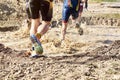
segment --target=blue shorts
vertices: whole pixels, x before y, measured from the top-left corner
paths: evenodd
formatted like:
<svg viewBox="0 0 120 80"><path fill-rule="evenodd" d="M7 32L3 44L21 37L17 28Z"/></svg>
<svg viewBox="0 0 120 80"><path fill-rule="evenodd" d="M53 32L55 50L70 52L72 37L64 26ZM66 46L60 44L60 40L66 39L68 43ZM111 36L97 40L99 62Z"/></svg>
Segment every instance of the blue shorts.
<svg viewBox="0 0 120 80"><path fill-rule="evenodd" d="M68 6L68 0L64 0L63 8L62 13L62 19L64 22L68 22L68 20L71 14L72 18L72 19L76 19L78 17L79 13L80 12L76 11L76 8L78 4L78 0L71 0L71 3L72 7Z"/></svg>
<svg viewBox="0 0 120 80"><path fill-rule="evenodd" d="M64 23L68 22L68 20L71 14L72 18L72 19L76 19L78 17L79 13L79 12L71 8L64 8L62 12L62 18L63 22L66 22Z"/></svg>

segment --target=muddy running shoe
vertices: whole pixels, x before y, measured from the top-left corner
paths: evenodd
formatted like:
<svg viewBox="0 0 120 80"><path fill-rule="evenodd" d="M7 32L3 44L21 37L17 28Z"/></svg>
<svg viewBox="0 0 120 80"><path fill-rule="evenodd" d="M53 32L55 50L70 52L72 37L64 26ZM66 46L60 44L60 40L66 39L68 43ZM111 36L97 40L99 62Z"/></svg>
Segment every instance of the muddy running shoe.
<svg viewBox="0 0 120 80"><path fill-rule="evenodd" d="M83 30L80 26L80 24L76 23L75 29L76 27L78 30L79 35L83 35Z"/></svg>
<svg viewBox="0 0 120 80"><path fill-rule="evenodd" d="M41 55L43 53L43 49L41 44L39 40L37 39L35 35L31 35L30 38L32 42L33 45L32 50L31 57L38 57L40 53Z"/></svg>

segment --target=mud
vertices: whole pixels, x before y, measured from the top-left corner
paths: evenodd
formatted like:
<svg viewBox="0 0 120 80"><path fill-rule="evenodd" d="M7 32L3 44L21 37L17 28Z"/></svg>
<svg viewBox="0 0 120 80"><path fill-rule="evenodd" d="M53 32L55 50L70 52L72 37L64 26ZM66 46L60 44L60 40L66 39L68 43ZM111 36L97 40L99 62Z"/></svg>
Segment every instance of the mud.
<svg viewBox="0 0 120 80"><path fill-rule="evenodd" d="M60 56L43 56L39 58L35 59L25 57L21 56L16 56L19 54L23 52L24 51L16 51L10 48L6 47L2 44L0 44L0 71L1 75L0 76L2 80L6 79L9 80L13 80L11 79L18 80L24 80L22 79L29 80L51 80L58 79L56 80L68 79L75 80L73 79L79 80L83 79L84 80L92 79L96 80L103 79L110 79L110 78L119 80L120 79L119 75L120 67L119 63L117 63L116 62L120 60L120 40L113 42L110 46L106 46L100 47L90 52L76 54ZM119 76L117 77L112 77L112 74L117 75ZM108 73L110 73L105 76L101 76L105 73L105 75L108 71ZM102 74L97 73L98 71L102 72ZM112 67L111 67L107 64L111 64ZM112 69L110 69L114 66L116 66ZM113 70L109 72L109 69L111 70ZM112 59L112 63L111 61ZM113 63L114 61L115 63ZM104 70L105 68L105 72ZM107 77L108 75L109 77Z"/></svg>
<svg viewBox="0 0 120 80"><path fill-rule="evenodd" d="M41 41L44 49L44 54L37 58L31 58L22 54L31 48L31 43L29 39L29 32L28 25L24 22L27 17L25 11L25 4L23 0L19 0L15 1L11 0L1 0L0 3L0 80L120 80L120 39L120 33L119 22L120 22L118 18L113 18L97 16L94 16L90 14L86 16L83 15L89 13L89 11L84 13L83 14L82 22L81 26L84 30L84 34L80 36L75 28L70 24L67 31L66 38L65 42L62 45L60 41L61 15L55 15L57 14L61 14L61 12L59 12L55 11L54 12L54 16L53 20L54 28L50 28L50 30L42 37ZM103 13L103 6L98 5L94 4L90 4L90 8L89 10L95 14L102 13ZM112 10L115 13L120 13L118 9L111 9L109 10L108 8L104 7L104 12L108 13ZM62 8L60 3L58 9L58 11ZM96 9L93 10L93 6L95 8L100 11L98 12L97 13Z"/></svg>

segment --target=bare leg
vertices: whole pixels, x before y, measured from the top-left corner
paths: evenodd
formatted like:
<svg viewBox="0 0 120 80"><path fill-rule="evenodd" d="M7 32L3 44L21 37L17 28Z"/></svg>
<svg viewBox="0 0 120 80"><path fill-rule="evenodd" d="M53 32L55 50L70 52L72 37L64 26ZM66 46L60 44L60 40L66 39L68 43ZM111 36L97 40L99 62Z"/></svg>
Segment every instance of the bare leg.
<svg viewBox="0 0 120 80"><path fill-rule="evenodd" d="M49 21L42 21L42 24L38 27L37 32L38 34L39 32L41 36L45 34L49 29L50 23Z"/></svg>
<svg viewBox="0 0 120 80"><path fill-rule="evenodd" d="M76 22L76 28L78 29L78 33L81 35L83 35L83 29L81 27L81 18L82 12L80 12Z"/></svg>
<svg viewBox="0 0 120 80"><path fill-rule="evenodd" d="M81 18L82 12L79 12L79 15L77 19L77 23L80 24L81 20Z"/></svg>
<svg viewBox="0 0 120 80"><path fill-rule="evenodd" d="M67 27L67 23L62 22L62 26L61 33L61 40L64 40L65 38Z"/></svg>
<svg viewBox="0 0 120 80"><path fill-rule="evenodd" d="M39 18L37 19L31 19L31 24L30 35L36 34L37 30L38 27L40 23L40 19Z"/></svg>
<svg viewBox="0 0 120 80"><path fill-rule="evenodd" d="M78 23L77 19L73 19L72 17L72 27L73 25L76 29L76 23Z"/></svg>

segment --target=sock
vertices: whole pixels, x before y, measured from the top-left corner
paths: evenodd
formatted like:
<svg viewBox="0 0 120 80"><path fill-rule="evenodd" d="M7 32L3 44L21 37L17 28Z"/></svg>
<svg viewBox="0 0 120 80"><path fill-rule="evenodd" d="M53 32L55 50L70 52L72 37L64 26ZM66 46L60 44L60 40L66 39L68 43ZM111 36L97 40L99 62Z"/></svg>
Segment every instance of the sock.
<svg viewBox="0 0 120 80"><path fill-rule="evenodd" d="M36 37L39 39L40 39L42 35L40 33L36 33Z"/></svg>

